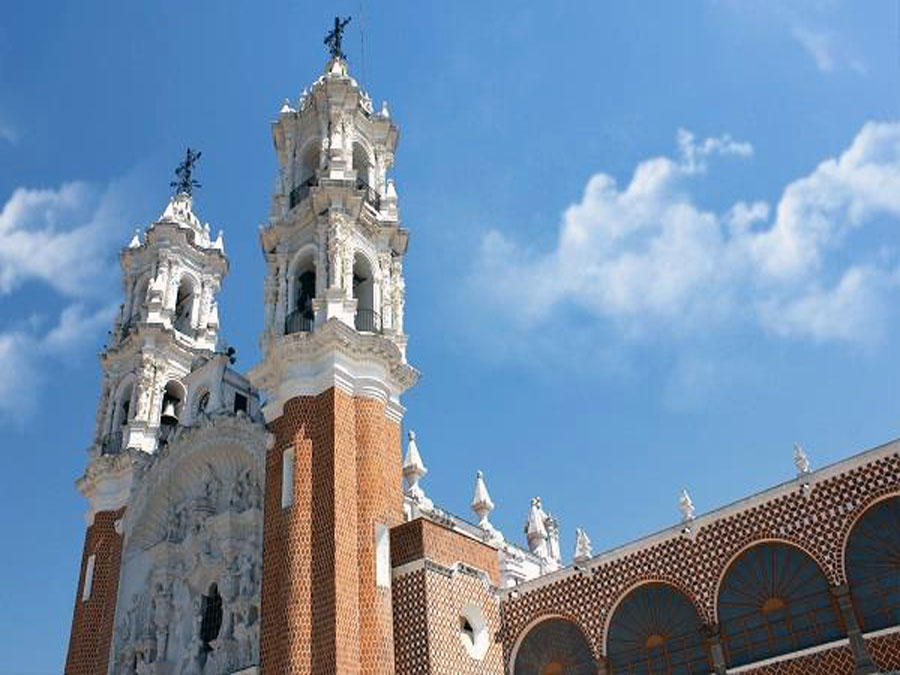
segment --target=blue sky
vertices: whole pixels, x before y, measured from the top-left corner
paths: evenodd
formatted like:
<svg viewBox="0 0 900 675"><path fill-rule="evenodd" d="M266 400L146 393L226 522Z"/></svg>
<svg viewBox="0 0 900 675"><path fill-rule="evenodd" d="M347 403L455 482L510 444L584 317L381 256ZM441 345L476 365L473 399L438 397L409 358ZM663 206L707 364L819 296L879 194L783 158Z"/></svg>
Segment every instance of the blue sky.
<svg viewBox="0 0 900 675"><path fill-rule="evenodd" d="M691 3L365 3L362 22L359 2L303 2L7 3L0 31L0 428L5 468L0 524L8 542L0 559L0 652L6 673L59 672L65 653L84 528L84 504L72 483L84 468L99 387L97 354L120 296L116 255L135 229L158 216L166 204L171 171L188 144L203 149L196 209L224 235L232 266L219 303L223 329L245 370L255 363L262 320L262 267L256 227L266 217L275 168L269 125L286 97L295 100L325 65L322 38L335 12L355 15L347 43L352 71L377 101L386 98L402 132L395 173L404 221L413 233L406 267L409 358L424 374L405 400L429 473L422 485L437 503L467 515L476 469L482 469L497 507L491 519L509 538L519 539L530 496L538 495L562 523L566 555L570 555L576 525L587 529L598 552L676 522L679 489L687 487L701 512L792 477L791 444L802 441L816 467L900 436L900 119L898 115L898 5L892 1L761 3L699 0ZM361 57L359 25L365 25L365 56Z"/></svg>

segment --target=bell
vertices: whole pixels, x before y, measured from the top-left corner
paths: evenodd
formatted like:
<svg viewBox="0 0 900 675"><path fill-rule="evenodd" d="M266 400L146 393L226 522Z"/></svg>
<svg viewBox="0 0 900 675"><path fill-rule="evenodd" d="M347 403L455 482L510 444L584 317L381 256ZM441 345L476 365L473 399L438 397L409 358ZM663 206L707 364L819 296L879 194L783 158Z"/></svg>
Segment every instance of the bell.
<svg viewBox="0 0 900 675"><path fill-rule="evenodd" d="M162 424L174 426L178 423L178 419L174 404L170 399L165 404L160 420Z"/></svg>

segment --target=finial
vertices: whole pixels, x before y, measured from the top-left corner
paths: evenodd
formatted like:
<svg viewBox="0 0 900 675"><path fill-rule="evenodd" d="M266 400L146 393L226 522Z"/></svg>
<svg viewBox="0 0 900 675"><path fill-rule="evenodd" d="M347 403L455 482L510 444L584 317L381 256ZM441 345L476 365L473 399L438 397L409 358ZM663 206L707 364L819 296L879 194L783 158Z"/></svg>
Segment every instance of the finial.
<svg viewBox="0 0 900 675"><path fill-rule="evenodd" d="M387 118L391 117L388 109L388 105L386 100L383 100L382 103L380 114L381 117Z"/></svg>
<svg viewBox="0 0 900 675"><path fill-rule="evenodd" d="M809 473L811 471L809 459L804 449L800 443L795 443L793 451L793 460L799 474L801 475Z"/></svg>
<svg viewBox="0 0 900 675"><path fill-rule="evenodd" d="M685 487L681 493L678 501L680 510L682 515L682 520L684 523L688 523L694 519L695 508L689 493Z"/></svg>
<svg viewBox="0 0 900 675"><path fill-rule="evenodd" d="M343 33L347 24L351 21L351 16L341 21L340 17L336 16L334 22L334 29L327 34L323 42L327 47L332 58L344 60L346 56L342 50L342 45Z"/></svg>
<svg viewBox="0 0 900 675"><path fill-rule="evenodd" d="M489 524L488 517L494 506L487 489L484 480L483 472L479 470L476 473L475 487L473 497L470 507L479 519L479 524L484 530Z"/></svg>
<svg viewBox="0 0 900 675"><path fill-rule="evenodd" d="M417 447L415 431L409 430L408 437L407 453L402 466L403 474L407 481L408 485L407 493L411 496L423 496L422 488L418 486L418 482L427 474L427 469L424 464Z"/></svg>
<svg viewBox="0 0 900 675"><path fill-rule="evenodd" d="M584 563L590 560L592 556L592 547L590 539L584 530L580 528L576 528L576 543L574 557L574 563Z"/></svg>
<svg viewBox="0 0 900 675"><path fill-rule="evenodd" d="M289 98L285 98L282 106L279 112L283 114L294 112L294 109L291 107Z"/></svg>
<svg viewBox="0 0 900 675"><path fill-rule="evenodd" d="M135 227L134 234L129 244L128 248L137 248L141 246L140 239L140 235L141 227Z"/></svg>
<svg viewBox="0 0 900 675"><path fill-rule="evenodd" d="M175 192L176 196L180 194L185 194L191 197L193 188L202 186L199 182L193 179L192 175L196 163L203 154L199 151L195 152L188 146L185 159L176 169L175 173L177 180L170 183L170 187L176 188Z"/></svg>

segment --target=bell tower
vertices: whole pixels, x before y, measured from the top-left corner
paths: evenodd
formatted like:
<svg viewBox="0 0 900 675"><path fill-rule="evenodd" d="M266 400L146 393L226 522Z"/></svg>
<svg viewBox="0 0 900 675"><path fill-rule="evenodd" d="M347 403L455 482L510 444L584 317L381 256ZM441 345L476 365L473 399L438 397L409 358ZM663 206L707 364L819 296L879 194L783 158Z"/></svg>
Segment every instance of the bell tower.
<svg viewBox="0 0 900 675"><path fill-rule="evenodd" d="M137 465L148 463L172 438L187 407L184 379L198 363L214 359L224 370L228 355L215 354L219 325L216 295L228 270L221 233L212 240L209 225L201 223L192 210L190 168L193 158L189 149L186 163L189 182L176 184L177 191L158 220L149 225L142 237L138 232L120 254L124 299L100 358L102 373L101 393L86 471L75 484L88 501L87 528L65 673L106 673L112 638L122 552L123 521ZM213 388L204 406L211 411L221 408L221 389Z"/></svg>
<svg viewBox="0 0 900 675"><path fill-rule="evenodd" d="M278 168L268 223L261 228L260 240L268 271L264 287L265 315L261 344L264 359L250 373L251 382L266 393L265 418L275 440L267 453L260 648L262 672L323 673L394 673L389 529L403 522L401 455L401 394L417 380L418 374L405 360L403 259L409 235L399 220L395 187L388 175L399 134L385 103L378 111L350 73L339 43L345 22L336 22L329 44L332 56L321 75L293 106L286 102L272 128Z"/></svg>

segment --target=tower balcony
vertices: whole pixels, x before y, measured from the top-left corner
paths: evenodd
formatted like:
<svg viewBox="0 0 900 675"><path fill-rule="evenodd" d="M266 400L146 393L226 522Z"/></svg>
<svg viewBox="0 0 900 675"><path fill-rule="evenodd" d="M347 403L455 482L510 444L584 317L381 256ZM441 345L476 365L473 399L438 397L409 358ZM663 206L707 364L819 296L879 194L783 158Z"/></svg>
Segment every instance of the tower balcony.
<svg viewBox="0 0 900 675"><path fill-rule="evenodd" d="M284 335L305 332L312 332L314 328L314 318L312 314L309 310L301 309L290 312L285 318Z"/></svg>
<svg viewBox="0 0 900 675"><path fill-rule="evenodd" d="M123 433L120 431L116 431L106 434L102 439L100 445L100 455L116 455L122 452L123 448Z"/></svg>
<svg viewBox="0 0 900 675"><path fill-rule="evenodd" d="M316 176L312 176L292 189L289 194L289 208L292 209L303 201L309 194L310 188L318 183Z"/></svg>
<svg viewBox="0 0 900 675"><path fill-rule="evenodd" d="M373 310L367 309L357 309L355 316L354 324L357 331L371 333L382 333L382 328L381 319L379 314Z"/></svg>
<svg viewBox="0 0 900 675"><path fill-rule="evenodd" d="M365 181L358 177L356 180L356 189L364 191L364 200L377 212L379 212L381 208L381 197L377 190L376 190Z"/></svg>

